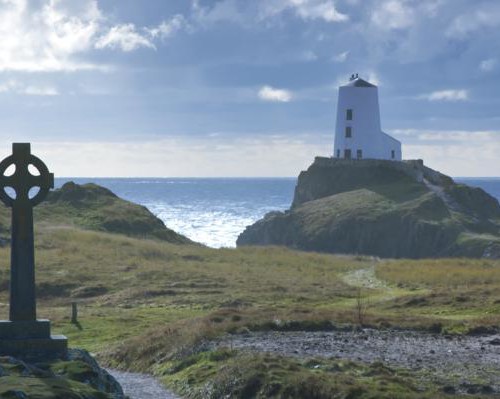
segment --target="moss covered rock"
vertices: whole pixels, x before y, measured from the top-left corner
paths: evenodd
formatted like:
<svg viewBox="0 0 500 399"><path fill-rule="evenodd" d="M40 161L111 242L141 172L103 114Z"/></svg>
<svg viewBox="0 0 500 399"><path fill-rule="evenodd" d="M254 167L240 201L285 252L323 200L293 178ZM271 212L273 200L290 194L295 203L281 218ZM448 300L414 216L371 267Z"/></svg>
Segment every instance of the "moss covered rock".
<svg viewBox="0 0 500 399"><path fill-rule="evenodd" d="M12 398L20 399L24 398L51 399L124 399L125 396L121 387L112 376L99 366L95 360L85 351L73 349L69 351L68 357L64 359L58 359L47 361L40 359L27 361L7 356L0 357L0 398Z"/></svg>

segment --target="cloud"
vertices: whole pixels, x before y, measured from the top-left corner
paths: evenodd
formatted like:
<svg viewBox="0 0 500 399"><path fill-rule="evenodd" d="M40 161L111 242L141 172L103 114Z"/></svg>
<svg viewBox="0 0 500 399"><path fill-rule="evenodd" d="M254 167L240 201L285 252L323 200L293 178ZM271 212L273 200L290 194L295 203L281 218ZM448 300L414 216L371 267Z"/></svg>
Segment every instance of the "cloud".
<svg viewBox="0 0 500 399"><path fill-rule="evenodd" d="M100 37L95 44L95 48L100 49L108 48L117 49L127 52L133 51L143 47L145 48L156 49L154 42L155 39L165 40L173 36L179 31L183 29L187 29L189 25L183 15L177 14L168 20L162 21L159 25L152 27L145 27L139 30L134 24L130 23L118 25L111 27L106 34Z"/></svg>
<svg viewBox="0 0 500 399"><path fill-rule="evenodd" d="M338 11L333 0L260 0L260 14L262 18L268 18L282 13L288 10L294 11L295 15L304 20L322 20L326 22L344 22L349 20L349 16Z"/></svg>
<svg viewBox="0 0 500 399"><path fill-rule="evenodd" d="M290 102L293 96L291 92L287 90L274 88L270 86L264 86L259 90L258 95L261 100L272 102Z"/></svg>
<svg viewBox="0 0 500 399"><path fill-rule="evenodd" d="M76 62L70 58L74 54L88 50L92 44L92 39L97 32L101 16L97 9L97 3L93 0L81 0L78 10L79 14L67 14L68 10L61 5L61 1L54 0L37 3L32 3L25 0L4 1L0 10L0 71L26 71L30 72L87 69L93 69L93 65L86 63Z"/></svg>
<svg viewBox="0 0 500 399"><path fill-rule="evenodd" d="M394 65L420 63L444 54L449 50L449 39L442 34L443 27L449 24L451 18L463 9L446 0L366 0L357 4L356 9L361 10L357 15L358 17L349 26L351 30L343 40L350 44L354 54L358 54L357 49L361 50L364 62L368 65L376 65L382 61L388 60Z"/></svg>
<svg viewBox="0 0 500 399"><path fill-rule="evenodd" d="M15 80L10 80L1 84L0 85L0 93L11 93L24 95L47 96L54 96L59 95L59 91L55 87L44 85L26 85L22 83Z"/></svg>
<svg viewBox="0 0 500 399"><path fill-rule="evenodd" d="M389 0L381 3L379 7L375 8L372 13L372 21L379 29L386 30L403 29L412 26L414 22L414 11L404 1L398 0Z"/></svg>
<svg viewBox="0 0 500 399"><path fill-rule="evenodd" d="M463 142L473 141L477 142L481 141L487 143L496 143L500 144L500 131L488 130L477 130L472 131L468 130L433 130L411 129L396 129L391 131L394 133L404 141L417 142L421 143L424 142L432 145L437 141L443 141L449 143L453 143L457 144Z"/></svg>
<svg viewBox="0 0 500 399"><path fill-rule="evenodd" d="M474 32L481 29L492 29L500 26L500 5L489 2L486 4L477 4L472 12L467 8L467 12L454 18L454 19L450 25L446 30L446 35L453 38L462 39L468 36Z"/></svg>
<svg viewBox="0 0 500 399"><path fill-rule="evenodd" d="M341 13L337 10L333 1L297 0L288 0L289 7L294 8L297 15L304 19L322 19L327 22L343 22L348 20L350 18L345 14Z"/></svg>
<svg viewBox="0 0 500 399"><path fill-rule="evenodd" d="M155 45L151 42L150 38L137 32L135 25L131 23L114 26L103 36L98 39L95 45L97 49L111 48L112 49L120 49L126 52L133 51L141 47L156 49Z"/></svg>
<svg viewBox="0 0 500 399"><path fill-rule="evenodd" d="M308 21L321 20L329 23L338 22L343 22L349 20L349 16L338 11L333 0L259 0L251 1L223 0L216 2L212 7L200 5L200 0L193 0L192 5L193 17L199 24L203 25L216 23L220 21L227 21L239 24L245 26L252 27L254 22L261 22L274 17L279 16L286 12L290 12L297 17L303 20Z"/></svg>
<svg viewBox="0 0 500 399"><path fill-rule="evenodd" d="M169 21L164 21L156 27L152 28L146 30L152 38L160 38L164 40L172 36L179 31L188 26L188 24L184 16L180 14L175 14Z"/></svg>
<svg viewBox="0 0 500 399"><path fill-rule="evenodd" d="M318 55L314 52L310 50L307 50L301 54L300 59L303 61L308 62L312 62L318 60Z"/></svg>
<svg viewBox="0 0 500 399"><path fill-rule="evenodd" d="M342 63L346 61L349 54L349 51L345 51L336 55L332 58L333 61L338 63Z"/></svg>
<svg viewBox="0 0 500 399"><path fill-rule="evenodd" d="M0 84L0 93L5 93L15 91L18 85L17 81L11 80Z"/></svg>
<svg viewBox="0 0 500 399"><path fill-rule="evenodd" d="M399 129L391 132L403 142L404 159L423 159L426 165L452 176L498 176L498 154L500 150L500 131L489 130L485 131L450 130L435 130Z"/></svg>
<svg viewBox="0 0 500 399"><path fill-rule="evenodd" d="M31 72L48 72L90 70L109 70L109 67L85 61L85 55L96 49L118 49L124 51L132 51L142 47L155 49L154 40L159 39L163 40L170 37L184 26L182 17L178 15L153 27L143 27L137 28L131 23L112 24L99 8L97 0L41 0L37 1L19 0L3 0L0 7L0 71Z"/></svg>
<svg viewBox="0 0 500 399"><path fill-rule="evenodd" d="M28 95L45 96L54 96L59 95L59 93L57 89L53 87L45 86L27 86L24 90L24 94Z"/></svg>
<svg viewBox="0 0 500 399"><path fill-rule="evenodd" d="M373 84L377 86L382 86L383 83L382 82L379 76L376 72L372 71L367 71L364 75L359 74L360 77L366 76L365 77L364 79Z"/></svg>
<svg viewBox="0 0 500 399"><path fill-rule="evenodd" d="M223 135L219 137L190 137L183 135L173 135L161 138L148 137L139 141L122 139L118 141L107 140L91 141L32 141L33 152L43 159L57 177L76 177L81 176L106 177L110 176L121 177L211 177L296 176L311 163L316 155L330 155L324 151L330 147L327 142L315 139L315 135L305 135L290 137L284 134L254 134L246 138ZM1 139L0 148L9 149L12 141Z"/></svg>
<svg viewBox="0 0 500 399"><path fill-rule="evenodd" d="M468 91L463 89L459 90L455 90L449 89L451 90L445 90L437 91L427 94L422 95L417 98L421 99L425 99L429 101L464 101L468 100Z"/></svg>
<svg viewBox="0 0 500 399"><path fill-rule="evenodd" d="M496 66L497 63L496 59L486 59L481 62L479 66L479 69L484 72L489 72L493 70Z"/></svg>
<svg viewBox="0 0 500 399"><path fill-rule="evenodd" d="M247 18L245 18L245 12L240 8L235 0L224 0L216 2L211 8L207 6L201 6L199 0L192 0L192 8L193 18L198 24L203 25L212 24L221 21L228 21L244 25L248 24Z"/></svg>
<svg viewBox="0 0 500 399"><path fill-rule="evenodd" d="M164 177L291 176L295 177L312 163L315 156L331 156L333 135L318 132L293 135L265 132L267 133L238 136L223 134L200 136L172 135L165 137L144 137L139 141L121 137L118 141L106 140L59 141L55 140L37 141L32 142L33 151L44 160L56 176L133 177ZM433 131L401 129L389 132L402 140L404 159L423 159L426 165L452 176L498 176L498 154L500 150L500 131ZM12 140L1 137L0 147L9 150ZM110 137L103 133L101 137Z"/></svg>

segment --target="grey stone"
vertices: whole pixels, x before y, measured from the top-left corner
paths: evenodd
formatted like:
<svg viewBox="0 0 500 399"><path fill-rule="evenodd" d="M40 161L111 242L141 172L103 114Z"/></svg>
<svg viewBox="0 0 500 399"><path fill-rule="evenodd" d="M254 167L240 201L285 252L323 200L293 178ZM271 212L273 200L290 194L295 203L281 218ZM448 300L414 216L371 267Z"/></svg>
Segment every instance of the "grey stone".
<svg viewBox="0 0 500 399"><path fill-rule="evenodd" d="M0 339L21 339L28 338L32 339L41 338L50 338L50 320L22 321L13 322L13 321L0 320Z"/></svg>
<svg viewBox="0 0 500 399"><path fill-rule="evenodd" d="M33 207L37 205L44 200L49 191L54 185L54 176L40 159L32 155L29 143L13 143L13 154L0 162L0 200L8 207L12 208L11 249L10 302L9 321L0 321L0 354L14 356L31 357L40 355L44 357L55 356L64 356L67 351L67 339L63 336L50 336L50 322L46 320L37 320L36 315L34 238L33 223ZM13 175L6 175L7 170L12 165L16 166ZM30 190L36 187L40 188L38 192L30 199ZM38 175L33 174L27 169L30 165L39 171ZM10 195L6 188L13 190L14 194Z"/></svg>
<svg viewBox="0 0 500 399"><path fill-rule="evenodd" d="M0 339L0 352L2 355L15 356L22 358L50 358L65 357L67 350L67 338L62 335L53 335L47 338L34 338L12 339Z"/></svg>

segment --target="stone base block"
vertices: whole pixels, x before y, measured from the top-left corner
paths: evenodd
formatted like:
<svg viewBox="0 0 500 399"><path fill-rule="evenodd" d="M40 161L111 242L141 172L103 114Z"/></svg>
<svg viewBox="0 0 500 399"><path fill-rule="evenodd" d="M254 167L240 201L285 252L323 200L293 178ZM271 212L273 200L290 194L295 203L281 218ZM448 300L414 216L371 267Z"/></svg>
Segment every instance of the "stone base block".
<svg viewBox="0 0 500 399"><path fill-rule="evenodd" d="M50 320L21 321L12 321L0 320L0 341L6 339L35 339L50 338Z"/></svg>
<svg viewBox="0 0 500 399"><path fill-rule="evenodd" d="M54 335L47 338L6 339L0 339L0 356L11 356L18 357L23 359L28 358L48 358L65 357L67 353L67 338L62 335Z"/></svg>

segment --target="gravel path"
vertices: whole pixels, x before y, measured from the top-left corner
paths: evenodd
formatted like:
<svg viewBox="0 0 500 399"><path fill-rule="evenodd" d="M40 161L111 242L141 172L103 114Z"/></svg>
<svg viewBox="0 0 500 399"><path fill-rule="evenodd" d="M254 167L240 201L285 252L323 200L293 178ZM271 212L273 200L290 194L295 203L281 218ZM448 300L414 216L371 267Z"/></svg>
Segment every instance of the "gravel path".
<svg viewBox="0 0 500 399"><path fill-rule="evenodd" d="M460 380L465 385L471 381L480 381L496 392L500 392L500 335L479 337L456 337L405 331L383 331L367 329L353 332L338 331L332 332L265 332L223 337L213 345L258 352L271 352L286 356L307 357L331 357L369 363L380 361L389 366L421 371L439 381L448 382L451 376Z"/></svg>
<svg viewBox="0 0 500 399"><path fill-rule="evenodd" d="M136 373L124 372L121 371L108 369L107 371L119 382L123 389L125 394L132 399L180 399L180 398L167 390L153 377L148 375Z"/></svg>
<svg viewBox="0 0 500 399"><path fill-rule="evenodd" d="M379 289L390 290L390 288L386 282L381 280L376 277L375 268L376 266L375 261L372 265L366 268L358 269L348 273L342 276L343 281L349 285L356 287L365 288Z"/></svg>

